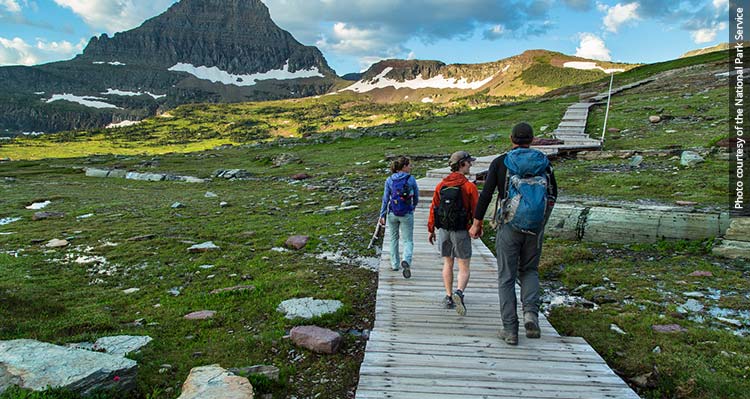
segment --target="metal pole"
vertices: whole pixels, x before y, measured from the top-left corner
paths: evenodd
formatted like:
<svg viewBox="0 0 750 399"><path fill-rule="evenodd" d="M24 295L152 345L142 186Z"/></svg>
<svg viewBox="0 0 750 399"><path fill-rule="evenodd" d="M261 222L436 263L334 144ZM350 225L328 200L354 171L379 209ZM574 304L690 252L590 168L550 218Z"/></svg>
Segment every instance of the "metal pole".
<svg viewBox="0 0 750 399"><path fill-rule="evenodd" d="M610 104L612 87L614 72L611 72L610 75L611 78L610 81L608 97L607 105L605 115L604 125L603 126L601 140L602 147L603 147L605 136L607 121Z"/></svg>

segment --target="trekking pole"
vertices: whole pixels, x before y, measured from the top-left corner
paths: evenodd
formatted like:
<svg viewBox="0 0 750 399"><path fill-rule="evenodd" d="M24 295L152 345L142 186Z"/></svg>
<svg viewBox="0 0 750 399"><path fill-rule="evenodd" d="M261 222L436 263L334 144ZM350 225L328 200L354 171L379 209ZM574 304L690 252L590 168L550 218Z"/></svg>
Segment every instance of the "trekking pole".
<svg viewBox="0 0 750 399"><path fill-rule="evenodd" d="M368 250L371 249L374 243L377 239L378 238L381 227L385 227L386 226L380 224L380 218L379 216L376 222L376 228L370 241L367 247ZM389 201L386 208L386 215L387 217L390 207L390 201Z"/></svg>
<svg viewBox="0 0 750 399"><path fill-rule="evenodd" d="M601 142L602 148L604 144L604 143L606 127L607 123L608 115L610 104L612 87L614 72L610 72L610 78L611 76L609 87L608 98L605 115L604 123L602 131Z"/></svg>

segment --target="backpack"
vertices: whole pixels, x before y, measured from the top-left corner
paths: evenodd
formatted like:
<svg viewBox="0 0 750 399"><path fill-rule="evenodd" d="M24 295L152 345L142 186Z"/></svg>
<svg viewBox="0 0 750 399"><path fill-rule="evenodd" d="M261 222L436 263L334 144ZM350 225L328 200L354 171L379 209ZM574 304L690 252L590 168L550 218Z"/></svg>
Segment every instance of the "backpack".
<svg viewBox="0 0 750 399"><path fill-rule="evenodd" d="M542 231L546 217L548 198L549 177L546 172L549 162L545 154L537 150L526 148L518 148L509 152L506 156L504 163L507 169L506 178L506 191L502 209L503 215L502 219L504 224L508 224L516 230L523 233L536 235Z"/></svg>
<svg viewBox="0 0 750 399"><path fill-rule="evenodd" d="M409 184L408 184L410 176L408 174L400 178L392 178L390 185L390 211L397 216L404 216L412 211L413 193Z"/></svg>
<svg viewBox="0 0 750 399"><path fill-rule="evenodd" d="M463 205L461 185L458 186L443 186L439 193L440 201L435 211L436 216L435 221L435 227L453 231L467 230L468 214L466 209Z"/></svg>

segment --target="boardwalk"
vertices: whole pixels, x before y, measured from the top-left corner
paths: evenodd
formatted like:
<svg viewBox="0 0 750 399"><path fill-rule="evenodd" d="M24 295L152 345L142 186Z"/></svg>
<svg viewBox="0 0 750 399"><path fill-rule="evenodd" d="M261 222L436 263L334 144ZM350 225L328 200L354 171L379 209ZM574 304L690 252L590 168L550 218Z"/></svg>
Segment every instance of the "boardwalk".
<svg viewBox="0 0 750 399"><path fill-rule="evenodd" d="M388 246L384 245L380 268L375 323L360 370L360 378L356 398L392 398L396 399L433 398L639 398L611 369L582 338L560 336L541 314L542 339L527 339L521 330L519 346L508 346L497 337L500 326L495 257L481 240L474 240L470 282L466 292L467 316L459 317L454 310L441 309L440 303L444 295L441 274L441 258L435 247L428 244L426 229L429 199L425 199L415 213L415 248L411 279L404 279L401 274L390 270Z"/></svg>

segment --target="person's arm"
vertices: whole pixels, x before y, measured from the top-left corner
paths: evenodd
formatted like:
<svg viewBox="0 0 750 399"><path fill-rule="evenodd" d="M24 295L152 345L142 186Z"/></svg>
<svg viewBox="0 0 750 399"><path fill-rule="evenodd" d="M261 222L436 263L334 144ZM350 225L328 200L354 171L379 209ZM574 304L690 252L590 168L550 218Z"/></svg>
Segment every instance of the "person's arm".
<svg viewBox="0 0 750 399"><path fill-rule="evenodd" d="M390 177L386 179L384 186L384 191L381 203L379 222L380 224L384 224L384 219L386 216L387 210L387 206L390 199L390 187L389 183Z"/></svg>
<svg viewBox="0 0 750 399"><path fill-rule="evenodd" d="M483 219L486 213L488 207L496 190L500 191L499 192L497 201L500 201L504 195L504 183L502 187L500 182L504 182L506 170L504 163L504 157L502 155L494 159L490 166L484 187L478 199L476 207L474 212L472 225L469 230L469 233L472 238L479 238L483 233Z"/></svg>
<svg viewBox="0 0 750 399"><path fill-rule="evenodd" d="M413 193L412 207L412 211L417 208L418 203L419 199L419 189L416 180L417 179L413 176L410 177L410 182L412 186Z"/></svg>
<svg viewBox="0 0 750 399"><path fill-rule="evenodd" d="M433 195L430 207L428 221L428 241L430 244L434 244L435 236L435 228L434 223L435 219L434 210L438 205L440 201L439 197L439 193L442 186L442 181L436 187Z"/></svg>

